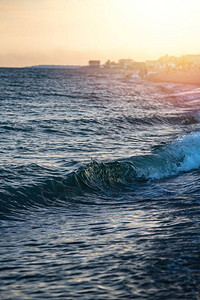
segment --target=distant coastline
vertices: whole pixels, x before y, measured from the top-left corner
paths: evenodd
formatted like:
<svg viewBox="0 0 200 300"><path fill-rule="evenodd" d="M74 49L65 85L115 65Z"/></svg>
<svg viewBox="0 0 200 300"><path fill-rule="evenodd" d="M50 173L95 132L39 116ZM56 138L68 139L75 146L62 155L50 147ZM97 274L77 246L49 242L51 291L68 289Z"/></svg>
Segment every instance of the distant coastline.
<svg viewBox="0 0 200 300"><path fill-rule="evenodd" d="M99 71L104 71L102 70L113 72L127 72L127 77L131 77L131 75L136 75L140 77L139 71L143 64L148 66L147 74L143 78L148 81L157 83L161 82L190 85L200 86L200 62L195 64L191 62L186 64L187 68L178 69L174 64L172 69L172 63L169 62L171 58L165 55L163 63L155 61L153 65L148 65L148 63L135 63L135 65L126 65L127 63L134 64L132 60L128 59L129 60L121 60L125 64L115 64L114 62L109 64L107 63L98 67L92 67L88 65L36 65L20 67L0 67L0 69L72 69L83 69ZM198 55L198 59L200 59L200 55ZM164 61L167 59L169 61Z"/></svg>
<svg viewBox="0 0 200 300"><path fill-rule="evenodd" d="M200 74L193 74L185 72L177 71L172 71L168 73L167 73L164 71L156 71L158 72L148 74L146 79L149 81L158 83L160 82L164 82L185 84L192 85L196 85L200 86Z"/></svg>
<svg viewBox="0 0 200 300"><path fill-rule="evenodd" d="M85 66L75 65L35 65L31 66L27 66L23 68L59 68L63 69L64 68L71 69L75 69L84 67Z"/></svg>

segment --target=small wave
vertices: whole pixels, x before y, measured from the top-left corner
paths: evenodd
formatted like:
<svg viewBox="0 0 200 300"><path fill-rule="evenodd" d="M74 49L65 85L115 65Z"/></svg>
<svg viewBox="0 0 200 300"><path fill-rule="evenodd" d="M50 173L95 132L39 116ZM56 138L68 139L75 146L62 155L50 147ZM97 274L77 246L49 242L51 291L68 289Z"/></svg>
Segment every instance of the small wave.
<svg viewBox="0 0 200 300"><path fill-rule="evenodd" d="M199 99L200 97L200 88L195 88L188 90L175 93L173 95L177 97L185 98L187 100Z"/></svg>
<svg viewBox="0 0 200 300"><path fill-rule="evenodd" d="M167 93L174 93L172 94L181 93L190 92L192 90L196 89L196 86L192 85L187 85L179 83L154 83L154 85L158 86L161 90Z"/></svg>
<svg viewBox="0 0 200 300"><path fill-rule="evenodd" d="M115 124L120 125L122 126L124 123L125 127L128 124L133 125L152 126L161 124L168 125L172 124L189 125L199 123L199 116L198 112L194 112L193 111L181 114L174 113L162 115L163 114L154 114L150 116L140 117L127 116L115 118L115 119L110 118L107 122L115 122Z"/></svg>
<svg viewBox="0 0 200 300"><path fill-rule="evenodd" d="M68 94L58 93L54 92L46 93L42 92L41 95L41 96L56 97L62 97L76 99L77 97L76 95Z"/></svg>
<svg viewBox="0 0 200 300"><path fill-rule="evenodd" d="M200 107L200 88L193 88L191 86L189 90L183 90L181 91L177 89L177 90L171 93L167 96L169 98L174 100L172 101L175 101L177 106L185 107L189 107L194 108Z"/></svg>
<svg viewBox="0 0 200 300"><path fill-rule="evenodd" d="M28 126L22 123L20 124L21 123L7 122L1 122L0 120L0 130L12 131L16 131L29 132L33 131L33 128L30 126Z"/></svg>
<svg viewBox="0 0 200 300"><path fill-rule="evenodd" d="M23 126L25 127L21 126L18 126L14 124L15 125L6 125L0 126L0 130L1 129L8 131L16 131L16 132L20 131L25 132L30 132L34 130L29 126L30 127L25 126L27 127Z"/></svg>

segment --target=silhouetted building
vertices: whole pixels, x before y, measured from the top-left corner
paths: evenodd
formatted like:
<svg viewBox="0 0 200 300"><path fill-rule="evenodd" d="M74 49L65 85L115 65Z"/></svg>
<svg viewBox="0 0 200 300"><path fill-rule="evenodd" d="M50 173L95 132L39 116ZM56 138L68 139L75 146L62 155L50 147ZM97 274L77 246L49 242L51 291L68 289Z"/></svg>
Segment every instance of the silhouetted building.
<svg viewBox="0 0 200 300"><path fill-rule="evenodd" d="M131 59L120 59L119 62L119 66L122 68L131 68L133 65L133 60Z"/></svg>
<svg viewBox="0 0 200 300"><path fill-rule="evenodd" d="M113 61L107 60L105 64L104 65L103 64L104 68L119 69L120 67L119 63L115 63L115 61Z"/></svg>
<svg viewBox="0 0 200 300"><path fill-rule="evenodd" d="M100 68L100 60L90 60L89 63L89 67Z"/></svg>
<svg viewBox="0 0 200 300"><path fill-rule="evenodd" d="M135 61L132 66L133 68L133 70L138 70L145 69L146 65L144 62L137 62Z"/></svg>

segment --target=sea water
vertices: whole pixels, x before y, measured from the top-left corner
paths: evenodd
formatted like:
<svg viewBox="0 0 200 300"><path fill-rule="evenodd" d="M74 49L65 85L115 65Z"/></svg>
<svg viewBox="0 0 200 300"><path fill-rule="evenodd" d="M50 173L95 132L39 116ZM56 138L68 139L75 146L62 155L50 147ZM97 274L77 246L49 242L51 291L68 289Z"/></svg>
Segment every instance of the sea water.
<svg viewBox="0 0 200 300"><path fill-rule="evenodd" d="M70 69L28 69L0 69L0 299L7 299L181 299L200 299L200 106L200 95L198 87L166 84L156 84L127 77L123 72L112 72L108 70Z"/></svg>

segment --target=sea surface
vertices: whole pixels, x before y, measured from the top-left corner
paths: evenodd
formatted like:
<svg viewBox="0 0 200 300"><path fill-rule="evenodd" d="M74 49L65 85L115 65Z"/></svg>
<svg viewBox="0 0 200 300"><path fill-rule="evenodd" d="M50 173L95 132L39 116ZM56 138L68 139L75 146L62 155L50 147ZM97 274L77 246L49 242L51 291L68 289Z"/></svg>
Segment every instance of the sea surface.
<svg viewBox="0 0 200 300"><path fill-rule="evenodd" d="M140 80L124 72L114 72L107 70L71 69L42 69L38 68L6 69L0 68L0 299L79 299L83 300L112 299L181 299L196 300L200 299L200 88L195 86L184 86L180 84L152 83Z"/></svg>

